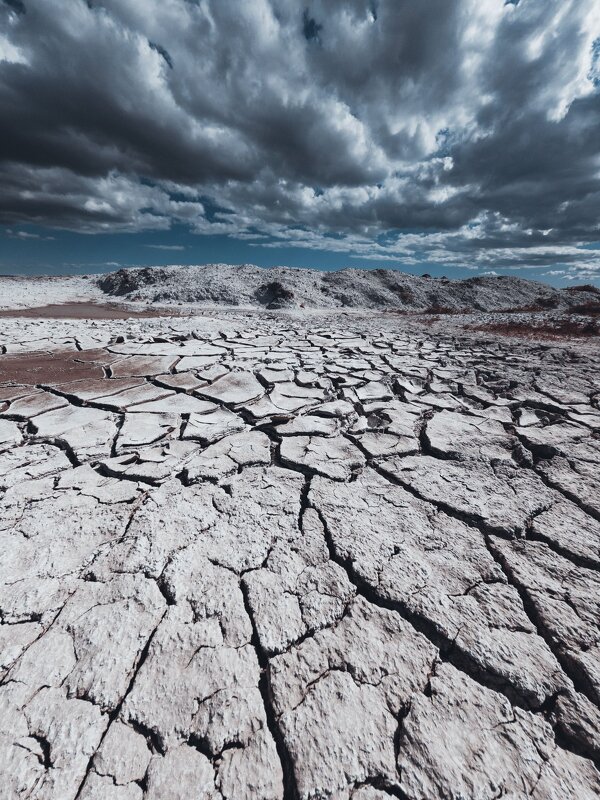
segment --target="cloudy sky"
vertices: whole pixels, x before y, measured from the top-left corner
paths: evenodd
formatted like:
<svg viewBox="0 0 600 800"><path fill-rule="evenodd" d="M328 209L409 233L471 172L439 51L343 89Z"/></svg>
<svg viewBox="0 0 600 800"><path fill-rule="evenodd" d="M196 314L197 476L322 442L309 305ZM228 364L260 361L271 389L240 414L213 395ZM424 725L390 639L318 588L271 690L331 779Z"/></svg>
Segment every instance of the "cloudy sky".
<svg viewBox="0 0 600 800"><path fill-rule="evenodd" d="M316 266L384 266L451 276L512 272L555 282L600 281L600 0L217 0L0 0L0 272L87 271L139 264L238 262Z"/></svg>

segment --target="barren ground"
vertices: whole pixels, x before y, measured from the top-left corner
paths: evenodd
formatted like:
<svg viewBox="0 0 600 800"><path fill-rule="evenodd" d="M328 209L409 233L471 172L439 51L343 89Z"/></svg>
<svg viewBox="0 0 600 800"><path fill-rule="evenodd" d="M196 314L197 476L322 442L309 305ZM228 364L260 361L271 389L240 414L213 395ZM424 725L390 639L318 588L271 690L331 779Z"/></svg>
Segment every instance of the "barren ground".
<svg viewBox="0 0 600 800"><path fill-rule="evenodd" d="M141 310L122 307L118 305L79 301L68 303L61 303L15 309L0 309L0 318L61 319L84 320L98 319L105 320L122 320L165 316L164 312L150 309ZM172 311L171 315L177 315L177 311Z"/></svg>
<svg viewBox="0 0 600 800"><path fill-rule="evenodd" d="M191 317L72 320L10 317L0 320L0 798L46 798L54 800L349 800L491 800L498 797L590 800L600 795L600 378L597 339L517 339L465 328L466 321L381 314L211 312Z"/></svg>

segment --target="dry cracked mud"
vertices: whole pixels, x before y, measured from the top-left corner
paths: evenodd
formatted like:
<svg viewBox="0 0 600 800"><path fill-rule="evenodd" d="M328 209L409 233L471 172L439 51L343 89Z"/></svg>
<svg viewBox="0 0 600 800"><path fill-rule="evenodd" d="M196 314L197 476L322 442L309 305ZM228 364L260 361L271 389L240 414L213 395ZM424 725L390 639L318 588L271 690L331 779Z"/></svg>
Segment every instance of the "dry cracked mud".
<svg viewBox="0 0 600 800"><path fill-rule="evenodd" d="M597 356L590 350L435 333L380 316L264 317L239 314L173 320L97 321L2 320L0 369L0 799L68 800L363 800L457 800L597 798L600 793L600 381Z"/></svg>

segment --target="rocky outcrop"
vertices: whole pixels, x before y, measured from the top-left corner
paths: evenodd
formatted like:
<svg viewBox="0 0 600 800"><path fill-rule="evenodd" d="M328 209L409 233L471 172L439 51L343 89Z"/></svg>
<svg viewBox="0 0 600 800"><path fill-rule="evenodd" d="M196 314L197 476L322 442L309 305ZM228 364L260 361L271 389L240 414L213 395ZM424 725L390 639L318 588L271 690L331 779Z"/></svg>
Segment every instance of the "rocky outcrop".
<svg viewBox="0 0 600 800"><path fill-rule="evenodd" d="M545 311L576 306L582 309L598 305L599 296L594 287L584 287L578 292L555 289L545 284L514 277L478 277L454 281L416 276L390 269L351 269L328 271L280 267L265 269L251 265L210 264L205 266L123 269L98 278L97 285L108 296L151 303L177 303L213 306L240 306L272 309L289 308L347 308L390 309L438 313L511 310L519 309Z"/></svg>

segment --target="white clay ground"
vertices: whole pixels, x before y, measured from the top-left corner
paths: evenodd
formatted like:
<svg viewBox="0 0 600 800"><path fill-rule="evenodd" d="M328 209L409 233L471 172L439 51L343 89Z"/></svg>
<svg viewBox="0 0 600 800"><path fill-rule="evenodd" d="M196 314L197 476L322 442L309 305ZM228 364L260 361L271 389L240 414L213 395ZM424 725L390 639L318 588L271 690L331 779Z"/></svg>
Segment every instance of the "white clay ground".
<svg viewBox="0 0 600 800"><path fill-rule="evenodd" d="M389 315L269 315L216 312L204 316L117 321L1 319L0 330L0 796L4 800L325 800L485 800L512 798L591 800L600 796L600 605L600 371L594 347L506 340L419 326Z"/></svg>

